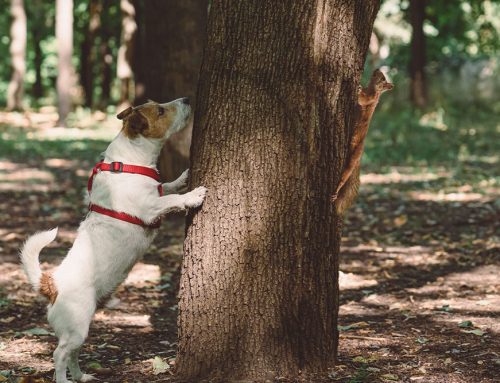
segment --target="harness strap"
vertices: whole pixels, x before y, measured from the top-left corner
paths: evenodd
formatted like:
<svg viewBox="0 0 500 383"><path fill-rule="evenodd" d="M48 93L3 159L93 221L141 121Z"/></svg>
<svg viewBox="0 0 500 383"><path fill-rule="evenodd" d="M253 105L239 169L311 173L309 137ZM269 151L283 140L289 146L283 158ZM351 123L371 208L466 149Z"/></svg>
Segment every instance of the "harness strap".
<svg viewBox="0 0 500 383"><path fill-rule="evenodd" d="M124 221L141 226L146 228L155 229L159 228L161 224L161 218L151 224L147 224L140 219L136 217L123 212L119 212L111 210L95 204L91 204L89 207L89 210L94 212L114 218L120 220Z"/></svg>
<svg viewBox="0 0 500 383"><path fill-rule="evenodd" d="M126 173L143 175L154 179L160 183L160 175L156 169L134 165L129 165L118 162L105 163L102 161L95 165L89 178L87 186L87 189L90 195L92 189L94 176L100 171L109 171L115 173ZM94 212L127 222L141 226L145 228L155 229L160 227L161 223L161 218L150 224L148 224L136 217L123 212L119 212L94 204L89 204L89 210ZM158 184L158 192L161 198L163 195L163 189L161 183Z"/></svg>

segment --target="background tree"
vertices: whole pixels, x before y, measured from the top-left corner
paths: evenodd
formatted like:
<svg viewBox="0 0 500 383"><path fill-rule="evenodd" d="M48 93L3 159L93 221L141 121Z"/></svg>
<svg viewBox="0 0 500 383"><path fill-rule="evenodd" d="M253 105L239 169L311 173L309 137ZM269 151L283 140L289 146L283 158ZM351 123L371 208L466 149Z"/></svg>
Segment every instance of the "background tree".
<svg viewBox="0 0 500 383"><path fill-rule="evenodd" d="M144 102L148 98L159 101L164 101L185 96L190 97L194 106L197 85L206 30L207 2L198 0L150 0L144 3L144 28L140 35L142 43L136 64L139 79L139 90L135 102L139 104ZM164 180L172 180L189 166L189 151L191 139L192 125L189 128L171 138L162 151L159 162L160 172Z"/></svg>
<svg viewBox="0 0 500 383"><path fill-rule="evenodd" d="M34 65L35 79L32 90L33 97L38 100L43 96L43 85L42 72L43 54L41 46L44 34L44 26L45 18L42 0L33 0L32 7L32 14L30 15L31 25L30 31L31 33L34 49L33 64Z"/></svg>
<svg viewBox="0 0 500 383"><path fill-rule="evenodd" d="M427 105L427 88L425 71L426 61L426 40L423 27L426 16L425 14L426 0L410 0L409 14L412 28L411 50L409 70L410 76L410 99L415 106L422 108Z"/></svg>
<svg viewBox="0 0 500 383"><path fill-rule="evenodd" d="M58 108L59 120L57 125L65 126L67 117L72 107L72 90L74 83L73 79L74 73L72 62L73 42L73 0L56 0L56 34L58 57L58 67L57 86Z"/></svg>
<svg viewBox="0 0 500 383"><path fill-rule="evenodd" d="M10 52L11 56L12 74L7 93L7 107L9 110L22 109L22 102L24 91L24 78L26 70L26 53L27 27L26 14L24 8L23 0L11 0L11 12L12 16Z"/></svg>
<svg viewBox="0 0 500 383"><path fill-rule="evenodd" d="M94 71L96 64L96 58L95 39L101 25L100 15L102 11L102 4L100 0L90 0L88 11L88 19L85 26L84 39L81 45L80 70L80 81L82 85L84 93L84 105L88 107L93 107L94 82Z"/></svg>
<svg viewBox="0 0 500 383"><path fill-rule="evenodd" d="M207 185L209 193L201 211L190 219L185 246L185 255L181 278L179 312L179 347L176 362L179 375L189 381L196 381L206 377L216 377L224 381L243 379L271 379L277 375L296 378L301 370L303 374L322 372L333 363L337 352L338 272L338 255L340 239L340 220L329 200L338 182L353 125L358 85L379 1L350 2L340 1L322 1L286 3L258 0L237 3L227 0L212 2L208 24L208 38L201 71L192 148L192 185Z"/></svg>
<svg viewBox="0 0 500 383"><path fill-rule="evenodd" d="M135 9L133 3L129 0L120 0L120 7L122 14L122 26L120 47L118 51L117 72L117 76L120 81L120 104L129 104L131 100L131 93L133 77L132 65L135 34L137 29L137 25L135 19Z"/></svg>

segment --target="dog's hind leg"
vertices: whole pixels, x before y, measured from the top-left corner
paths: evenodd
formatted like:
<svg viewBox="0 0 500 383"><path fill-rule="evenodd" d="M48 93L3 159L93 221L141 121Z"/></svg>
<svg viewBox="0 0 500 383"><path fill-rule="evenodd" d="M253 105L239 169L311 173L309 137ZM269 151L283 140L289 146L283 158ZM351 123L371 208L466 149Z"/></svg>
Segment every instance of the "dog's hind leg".
<svg viewBox="0 0 500 383"><path fill-rule="evenodd" d="M88 382L93 380L96 379L93 375L89 374L85 374L81 371L78 358L80 351L81 347L71 352L69 360L68 365L72 378L80 382Z"/></svg>
<svg viewBox="0 0 500 383"><path fill-rule="evenodd" d="M54 305L49 309L48 318L50 323L59 339L59 343L54 353L55 370L57 383L70 383L66 376L68 366L69 367L73 380L88 381L92 379L91 375L82 374L78 364L78 359L79 351L87 336L89 327L95 308L92 304L84 304L84 302L90 302L82 297L73 297L72 301L68 303L68 299L60 295Z"/></svg>

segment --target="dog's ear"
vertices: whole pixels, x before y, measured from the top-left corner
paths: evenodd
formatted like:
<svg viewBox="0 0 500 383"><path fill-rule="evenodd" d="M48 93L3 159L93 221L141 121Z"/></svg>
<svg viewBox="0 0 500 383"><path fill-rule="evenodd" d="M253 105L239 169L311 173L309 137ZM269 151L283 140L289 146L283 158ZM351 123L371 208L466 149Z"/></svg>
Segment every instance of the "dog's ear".
<svg viewBox="0 0 500 383"><path fill-rule="evenodd" d="M128 107L128 108L124 110L117 115L117 118L120 120L122 120L128 116L135 111L133 107Z"/></svg>
<svg viewBox="0 0 500 383"><path fill-rule="evenodd" d="M133 138L147 130L149 125L147 119L139 111L135 110L131 113L130 113L124 121L123 130L124 128L125 133L129 138Z"/></svg>

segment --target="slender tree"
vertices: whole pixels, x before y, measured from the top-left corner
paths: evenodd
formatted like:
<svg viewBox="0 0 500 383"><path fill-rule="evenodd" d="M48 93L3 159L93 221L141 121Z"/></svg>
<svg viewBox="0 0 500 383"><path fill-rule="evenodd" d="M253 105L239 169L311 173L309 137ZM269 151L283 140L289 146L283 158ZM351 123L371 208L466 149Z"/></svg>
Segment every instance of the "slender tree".
<svg viewBox="0 0 500 383"><path fill-rule="evenodd" d="M10 82L8 86L7 95L7 107L9 110L22 109L22 100L24 92L24 79L26 68L26 52L27 30L27 23L23 0L11 0L11 12L12 18L11 31L11 40L10 49L12 68L12 74Z"/></svg>
<svg viewBox="0 0 500 383"><path fill-rule="evenodd" d="M81 51L80 63L81 67L80 74L80 81L84 91L85 101L85 106L89 107L93 107L94 79L94 69L96 65L96 50L94 46L95 39L101 24L100 16L102 9L102 4L100 0L90 0L89 5L89 18L84 32L85 36L81 46Z"/></svg>
<svg viewBox="0 0 500 383"><path fill-rule="evenodd" d="M424 107L427 103L427 89L425 72L426 58L426 42L423 27L426 16L425 14L426 0L410 0L409 15L412 28L410 64L409 70L411 83L410 84L410 99L414 105L420 108Z"/></svg>
<svg viewBox="0 0 500 383"><path fill-rule="evenodd" d="M120 103L122 104L131 102L131 90L133 78L132 64L134 44L134 36L137 29L137 25L135 19L135 9L133 3L129 0L120 0L120 7L122 14L122 27L120 47L118 52L117 67L117 76L120 80Z"/></svg>
<svg viewBox="0 0 500 383"><path fill-rule="evenodd" d="M204 0L149 0L144 3L144 30L139 29L139 33L144 44L137 56L137 70L136 74L139 79L139 91L136 97L136 103L142 103L148 98L160 101L165 101L180 97L189 97L194 104L203 48L203 43L205 39L208 1ZM159 169L164 180L171 180L177 177L189 164L189 151L191 139L192 125L181 133L176 135L169 140L162 151L159 161Z"/></svg>
<svg viewBox="0 0 500 383"><path fill-rule="evenodd" d="M206 185L210 191L201 210L189 218L180 288L179 317L179 344L176 362L179 378L195 382L209 377L219 381L264 381L283 376L295 379L300 375L307 381L315 381L314 373L321 375L335 361L338 341L337 323L338 303L338 258L340 239L340 218L329 200L336 188L345 162L354 125L358 86L379 1L375 0L358 1L320 0L301 2L287 2L271 0L249 0L245 1L215 0L211 4L207 31L208 37L201 70L191 153L191 185Z"/></svg>
<svg viewBox="0 0 500 383"><path fill-rule="evenodd" d="M56 34L58 57L58 69L57 86L58 106L59 120L58 125L65 126L67 117L72 107L72 89L74 85L74 72L72 62L73 40L73 0L56 0Z"/></svg>
<svg viewBox="0 0 500 383"><path fill-rule="evenodd" d="M109 0L102 0L103 4L102 5L101 22L100 37L99 50L101 74L100 78L101 94L99 105L100 109L105 109L109 102L111 95L111 85L113 76L112 67L113 58L110 44L110 40L112 36L111 17L110 13L111 1Z"/></svg>
<svg viewBox="0 0 500 383"><path fill-rule="evenodd" d="M35 72L35 80L32 91L33 96L36 100L43 96L42 70L43 56L41 46L41 42L43 38L44 26L44 10L42 0L34 0L32 4L32 11L29 13L31 22L31 32L34 48L34 57L33 61Z"/></svg>

